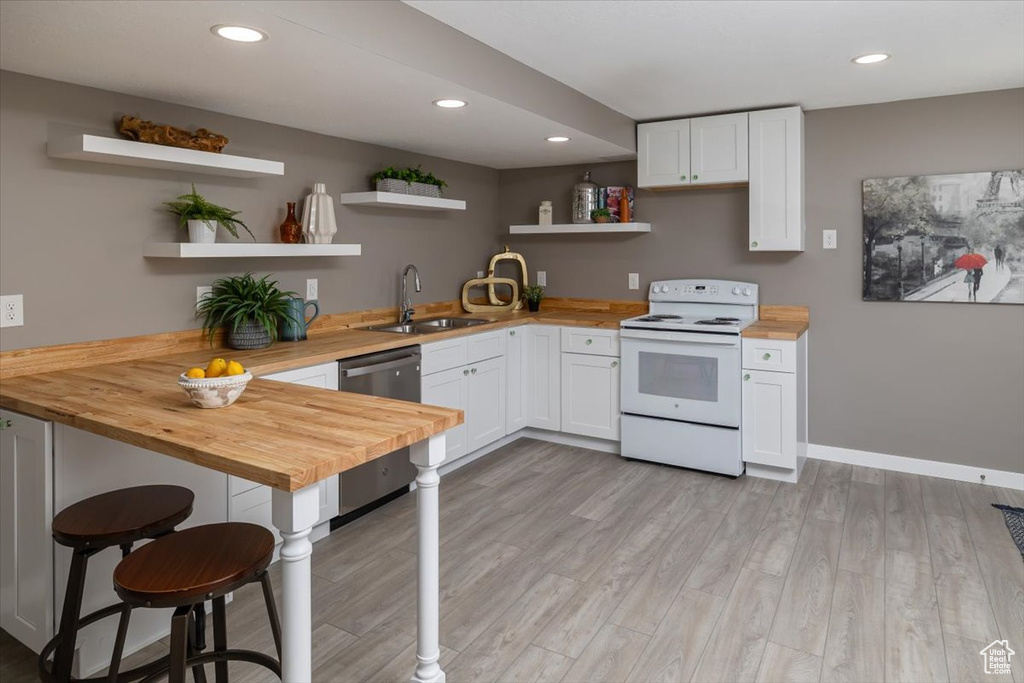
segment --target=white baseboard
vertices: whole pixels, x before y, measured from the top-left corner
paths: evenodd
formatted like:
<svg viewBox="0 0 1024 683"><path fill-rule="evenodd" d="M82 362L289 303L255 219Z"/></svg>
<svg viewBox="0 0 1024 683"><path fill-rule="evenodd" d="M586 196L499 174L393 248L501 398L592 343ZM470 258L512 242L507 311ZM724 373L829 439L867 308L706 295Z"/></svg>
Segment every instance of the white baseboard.
<svg viewBox="0 0 1024 683"><path fill-rule="evenodd" d="M972 466L879 453L815 444L808 444L807 454L809 458L877 468L887 470L1003 487L1024 490L1024 473L995 470Z"/></svg>
<svg viewBox="0 0 1024 683"><path fill-rule="evenodd" d="M575 435L527 427L509 436L520 437L525 437L569 446L585 448L602 452L618 454L621 452L621 442L613 441L599 438Z"/></svg>

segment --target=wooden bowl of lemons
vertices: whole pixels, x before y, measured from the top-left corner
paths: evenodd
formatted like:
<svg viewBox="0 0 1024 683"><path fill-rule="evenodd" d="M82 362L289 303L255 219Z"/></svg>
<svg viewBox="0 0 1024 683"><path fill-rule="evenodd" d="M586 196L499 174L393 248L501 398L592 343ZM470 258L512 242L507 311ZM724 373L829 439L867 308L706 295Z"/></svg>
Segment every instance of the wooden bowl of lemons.
<svg viewBox="0 0 1024 683"><path fill-rule="evenodd" d="M180 375L178 382L188 395L194 405L201 408L220 408L232 405L241 395L253 376L239 363L215 357L205 369L198 367L191 368Z"/></svg>

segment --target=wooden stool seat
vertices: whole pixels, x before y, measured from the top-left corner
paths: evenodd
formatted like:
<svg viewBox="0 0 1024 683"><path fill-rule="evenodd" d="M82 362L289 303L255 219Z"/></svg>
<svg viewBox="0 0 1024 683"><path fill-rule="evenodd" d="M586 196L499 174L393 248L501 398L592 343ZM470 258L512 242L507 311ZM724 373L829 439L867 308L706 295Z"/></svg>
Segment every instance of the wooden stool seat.
<svg viewBox="0 0 1024 683"><path fill-rule="evenodd" d="M185 529L152 542L127 555L114 570L114 589L121 599L130 604L152 607L172 607L195 604L227 593L259 579L272 560L275 543L273 534L261 526L247 523L219 523Z"/></svg>
<svg viewBox="0 0 1024 683"><path fill-rule="evenodd" d="M187 488L170 485L148 485L117 490L91 497L69 506L56 515L51 523L54 540L63 545L76 548L100 548L132 544L143 539L161 535L173 530L175 526L189 517L193 510L194 494Z"/></svg>

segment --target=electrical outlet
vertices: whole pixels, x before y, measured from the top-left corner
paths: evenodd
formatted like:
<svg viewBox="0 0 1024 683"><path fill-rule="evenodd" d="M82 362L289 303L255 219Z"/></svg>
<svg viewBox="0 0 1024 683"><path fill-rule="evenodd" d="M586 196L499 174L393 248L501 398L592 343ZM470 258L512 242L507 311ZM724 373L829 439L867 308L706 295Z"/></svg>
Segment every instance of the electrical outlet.
<svg viewBox="0 0 1024 683"><path fill-rule="evenodd" d="M196 300L197 304L201 302L203 298L212 293L212 286L196 286Z"/></svg>
<svg viewBox="0 0 1024 683"><path fill-rule="evenodd" d="M633 290L639 290L639 273L628 273L628 289Z"/></svg>
<svg viewBox="0 0 1024 683"><path fill-rule="evenodd" d="M476 272L476 277L478 278L482 278L485 276L485 272L481 270Z"/></svg>
<svg viewBox="0 0 1024 683"><path fill-rule="evenodd" d="M318 279L314 278L306 279L306 300L318 300Z"/></svg>
<svg viewBox="0 0 1024 683"><path fill-rule="evenodd" d="M546 271L537 271L537 284L540 286L547 286L546 275Z"/></svg>
<svg viewBox="0 0 1024 683"><path fill-rule="evenodd" d="M822 230L823 240L823 249L837 249L837 230Z"/></svg>
<svg viewBox="0 0 1024 683"><path fill-rule="evenodd" d="M19 327L24 325L23 295L9 295L5 296L0 296L0 327Z"/></svg>

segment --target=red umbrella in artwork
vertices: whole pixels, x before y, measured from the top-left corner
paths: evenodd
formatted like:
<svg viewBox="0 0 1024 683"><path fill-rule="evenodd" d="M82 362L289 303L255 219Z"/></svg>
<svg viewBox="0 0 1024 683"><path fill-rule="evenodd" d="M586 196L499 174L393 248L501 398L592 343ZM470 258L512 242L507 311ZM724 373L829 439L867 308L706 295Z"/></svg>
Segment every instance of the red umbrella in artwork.
<svg viewBox="0 0 1024 683"><path fill-rule="evenodd" d="M966 253L955 260L954 266L959 269L970 270L982 268L987 264L987 259L982 255L978 253Z"/></svg>

